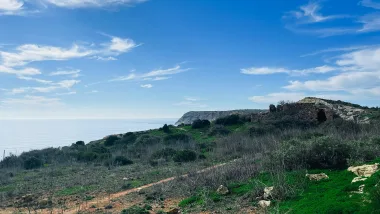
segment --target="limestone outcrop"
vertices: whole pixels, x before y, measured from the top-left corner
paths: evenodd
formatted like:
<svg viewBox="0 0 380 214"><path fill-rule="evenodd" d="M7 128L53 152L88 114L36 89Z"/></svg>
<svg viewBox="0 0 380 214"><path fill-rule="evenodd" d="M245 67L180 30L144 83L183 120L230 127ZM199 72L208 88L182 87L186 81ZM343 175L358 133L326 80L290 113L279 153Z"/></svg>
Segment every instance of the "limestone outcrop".
<svg viewBox="0 0 380 214"><path fill-rule="evenodd" d="M267 112L267 110L251 109L249 110L241 110L221 111L192 111L188 112L181 117L176 123L176 125L185 124L191 124L196 120L200 119L201 120L206 120L213 121L219 118L220 118L235 114L242 115L249 115L258 113L263 112Z"/></svg>

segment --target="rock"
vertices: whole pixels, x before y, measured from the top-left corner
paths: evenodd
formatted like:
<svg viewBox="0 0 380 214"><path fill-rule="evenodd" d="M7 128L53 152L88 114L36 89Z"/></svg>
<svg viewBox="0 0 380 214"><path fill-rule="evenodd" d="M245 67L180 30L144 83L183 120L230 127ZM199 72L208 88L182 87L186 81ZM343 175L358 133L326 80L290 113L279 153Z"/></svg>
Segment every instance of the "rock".
<svg viewBox="0 0 380 214"><path fill-rule="evenodd" d="M220 195L227 195L229 192L228 188L222 185L220 185L216 192Z"/></svg>
<svg viewBox="0 0 380 214"><path fill-rule="evenodd" d="M178 208L175 208L171 209L171 210L166 213L168 214L180 214L181 213L179 209Z"/></svg>
<svg viewBox="0 0 380 214"><path fill-rule="evenodd" d="M329 179L329 178L325 173L322 173L318 174L306 174L306 177L310 178L309 179L309 180L314 181L319 181L325 179Z"/></svg>
<svg viewBox="0 0 380 214"><path fill-rule="evenodd" d="M200 119L201 120L205 120L214 121L219 118L229 116L235 114L237 114L241 116L255 114L263 112L267 112L267 110L249 109L245 110L241 110L221 111L191 111L184 114L176 123L176 125L185 124L191 124L196 120Z"/></svg>
<svg viewBox="0 0 380 214"><path fill-rule="evenodd" d="M264 193L263 198L266 199L267 199L272 197L272 193L274 188L273 186L271 187L265 187L264 189Z"/></svg>
<svg viewBox="0 0 380 214"><path fill-rule="evenodd" d="M370 177L379 170L378 168L379 164L377 162L376 164L368 165L356 166L352 166L348 168L348 171L352 172L358 176L369 177Z"/></svg>
<svg viewBox="0 0 380 214"><path fill-rule="evenodd" d="M368 178L364 177L355 177L352 181L351 183L353 183L361 181L364 181Z"/></svg>
<svg viewBox="0 0 380 214"><path fill-rule="evenodd" d="M270 206L271 202L272 201L260 200L258 203L260 207L265 209L266 208Z"/></svg>

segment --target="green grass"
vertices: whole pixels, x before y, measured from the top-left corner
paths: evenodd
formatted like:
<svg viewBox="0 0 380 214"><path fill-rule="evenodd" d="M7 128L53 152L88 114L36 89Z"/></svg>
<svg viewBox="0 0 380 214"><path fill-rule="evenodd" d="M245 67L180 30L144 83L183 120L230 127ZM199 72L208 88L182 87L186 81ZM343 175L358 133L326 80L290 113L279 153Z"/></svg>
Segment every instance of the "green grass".
<svg viewBox="0 0 380 214"><path fill-rule="evenodd" d="M75 187L66 188L57 192L56 193L57 196L65 196L74 195L87 192L91 190L92 189L94 188L91 186L73 186Z"/></svg>
<svg viewBox="0 0 380 214"><path fill-rule="evenodd" d="M204 203L204 201L201 197L197 196L193 196L188 198L187 198L183 200L179 203L179 207L183 208L184 207L188 206L192 204L197 204L199 205Z"/></svg>
<svg viewBox="0 0 380 214"><path fill-rule="evenodd" d="M11 185L6 185L8 186L0 186L0 192L9 192L15 190L15 187Z"/></svg>
<svg viewBox="0 0 380 214"><path fill-rule="evenodd" d="M356 213L368 213L368 204L363 201L363 195L351 193L353 191L357 191L360 185L367 182L359 182L351 184L352 179L357 176L347 170L335 171L329 171L323 170L329 177L329 179L318 181L309 181L308 185L304 192L297 197L291 200L280 202L279 206L281 213L316 213ZM320 173L322 170L310 171L309 174Z"/></svg>

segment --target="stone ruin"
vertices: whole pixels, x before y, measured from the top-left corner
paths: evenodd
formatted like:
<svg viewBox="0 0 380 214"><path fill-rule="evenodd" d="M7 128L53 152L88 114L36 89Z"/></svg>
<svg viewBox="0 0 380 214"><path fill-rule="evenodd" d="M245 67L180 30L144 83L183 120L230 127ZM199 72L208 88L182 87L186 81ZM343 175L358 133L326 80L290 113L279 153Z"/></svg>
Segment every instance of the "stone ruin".
<svg viewBox="0 0 380 214"><path fill-rule="evenodd" d="M315 98L311 97L307 97L297 102L291 103L286 103L280 104L276 106L272 104L269 107L269 112L260 113L251 115L251 121L260 121L265 119L270 114L276 112L282 112L291 114L302 120L315 121L322 122L334 120L336 118L341 118L348 121L353 121L357 123L369 123L369 118L363 117L362 116L365 111L363 109L341 104L333 104L323 99Z"/></svg>

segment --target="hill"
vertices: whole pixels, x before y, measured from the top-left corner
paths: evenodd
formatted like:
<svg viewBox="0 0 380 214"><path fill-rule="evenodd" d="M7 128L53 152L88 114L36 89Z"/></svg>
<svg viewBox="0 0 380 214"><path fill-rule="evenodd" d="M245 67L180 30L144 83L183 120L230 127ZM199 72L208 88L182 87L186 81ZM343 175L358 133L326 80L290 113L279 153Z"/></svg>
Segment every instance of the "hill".
<svg viewBox="0 0 380 214"><path fill-rule="evenodd" d="M172 213L178 208L185 213L249 213L266 212L289 213L377 213L380 208L379 172L375 169L374 174L364 181L362 177L357 178L359 183L350 183L357 176L352 172L348 172L349 167L380 163L380 124L376 117L379 113L378 108L368 108L342 102L325 100L314 98L308 98L296 103L280 103L276 106L271 105L269 111L249 114L234 114L219 118L211 122L204 120L198 120L189 125L171 126L165 125L158 129L112 135L90 143L78 141L69 146L25 152L19 156L8 157L0 162L0 213L27 212L35 209L37 213L75 213L79 210L83 213ZM368 122L364 123L338 114L342 112L358 112L357 118L369 117ZM305 175L325 173L330 179L316 181L310 180ZM271 191L269 196L263 195Z"/></svg>

